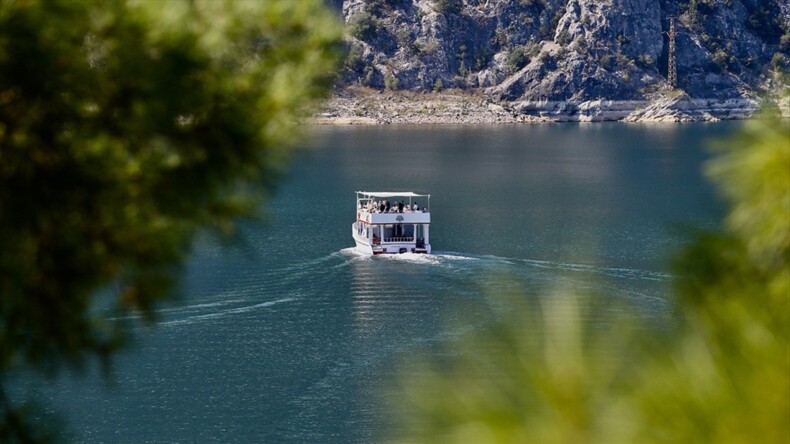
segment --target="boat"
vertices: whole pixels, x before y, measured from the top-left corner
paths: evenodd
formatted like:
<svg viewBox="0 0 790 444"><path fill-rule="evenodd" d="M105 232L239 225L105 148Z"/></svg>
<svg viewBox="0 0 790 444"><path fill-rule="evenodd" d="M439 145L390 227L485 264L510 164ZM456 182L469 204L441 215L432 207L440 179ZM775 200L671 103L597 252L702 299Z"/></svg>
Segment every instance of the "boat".
<svg viewBox="0 0 790 444"><path fill-rule="evenodd" d="M356 191L356 219L352 226L352 234L359 252L372 255L414 253L431 254L431 246L429 241L430 217L430 195L411 192L378 192Z"/></svg>

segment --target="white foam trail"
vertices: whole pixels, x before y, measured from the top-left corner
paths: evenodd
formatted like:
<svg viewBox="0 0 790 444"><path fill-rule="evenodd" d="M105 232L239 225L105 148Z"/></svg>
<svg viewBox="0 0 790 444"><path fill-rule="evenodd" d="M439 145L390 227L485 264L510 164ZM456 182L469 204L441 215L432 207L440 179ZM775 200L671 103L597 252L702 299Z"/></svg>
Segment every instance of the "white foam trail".
<svg viewBox="0 0 790 444"><path fill-rule="evenodd" d="M346 264L354 261L383 260L400 261L418 264L440 265L447 261L473 260L477 260L477 258L454 252L435 252L432 254L410 253L373 255L364 253L353 247L343 249L332 254L331 256L348 258Z"/></svg>
<svg viewBox="0 0 790 444"><path fill-rule="evenodd" d="M479 255L450 251L435 251L431 255L409 253L399 254L390 254L375 256L364 254L352 247L341 250L333 254L339 255L350 256L352 260L367 260L374 257L389 260L400 261L418 264L443 265L449 261L487 261L503 263L508 265L523 264L538 268L586 273L601 274L619 278L661 281L673 278L671 274L660 272L619 267L611 267L587 264L570 263L522 258L510 258L492 255Z"/></svg>
<svg viewBox="0 0 790 444"><path fill-rule="evenodd" d="M157 323L160 326L168 326L186 324L197 322L208 319L212 319L225 316L252 311L261 308L269 307L277 304L289 302L296 300L295 298L284 298L279 300L269 301L248 306L247 306L224 310L217 312L192 316L182 319Z"/></svg>
<svg viewBox="0 0 790 444"><path fill-rule="evenodd" d="M465 260L473 261L478 260L481 258L472 256L457 252L453 252L435 251L431 256L439 257L443 259L457 261L467 261Z"/></svg>
<svg viewBox="0 0 790 444"><path fill-rule="evenodd" d="M198 310L237 303L243 301L243 299L232 299L230 300L223 300L215 302L177 306L166 308L160 308L155 310L155 314L170 313L174 313L196 311ZM139 314L131 314L127 316L123 316L107 318L109 321L132 320L141 319L143 316Z"/></svg>
<svg viewBox="0 0 790 444"><path fill-rule="evenodd" d="M385 254L378 256L383 260L388 260L408 262L418 264L440 264L441 258L437 256L424 254L410 253L403 253L401 254Z"/></svg>
<svg viewBox="0 0 790 444"><path fill-rule="evenodd" d="M348 247L350 248L345 248L331 254L330 256L344 255L349 256L361 256L365 257L370 256L358 250L357 248L353 247Z"/></svg>
<svg viewBox="0 0 790 444"><path fill-rule="evenodd" d="M611 267L589 264L567 263L552 261L521 258L510 258L492 255L481 255L467 254L455 252L440 252L439 257L458 259L475 259L501 262L509 264L523 263L534 267L558 270L603 274L615 277L660 281L672 278L671 274L660 272L619 267Z"/></svg>
<svg viewBox="0 0 790 444"><path fill-rule="evenodd" d="M169 308L164 308L156 310L157 313L165 313L178 312L191 311L220 306L232 304L245 301L242 299L232 299L228 300L221 300L216 302L204 303L197 304L191 305L177 306Z"/></svg>
<svg viewBox="0 0 790 444"><path fill-rule="evenodd" d="M599 274L603 274L615 277L626 278L634 278L638 279L659 281L672 278L671 274L659 272L619 267L611 267L586 264L565 263L559 262L525 259L513 259L533 266L543 268L563 270L577 272L583 272Z"/></svg>

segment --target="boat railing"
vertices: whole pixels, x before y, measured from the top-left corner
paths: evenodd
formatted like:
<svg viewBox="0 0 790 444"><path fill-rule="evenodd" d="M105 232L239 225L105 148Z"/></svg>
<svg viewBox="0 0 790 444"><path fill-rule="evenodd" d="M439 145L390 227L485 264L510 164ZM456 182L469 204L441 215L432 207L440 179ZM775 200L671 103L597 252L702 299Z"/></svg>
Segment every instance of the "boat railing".
<svg viewBox="0 0 790 444"><path fill-rule="evenodd" d="M392 207L389 211L381 211L377 208L370 208L364 206L358 209L362 212L366 212L372 214L411 214L426 213L430 213L430 210L427 208L421 208L414 210L406 208L402 211L398 211L396 207Z"/></svg>
<svg viewBox="0 0 790 444"><path fill-rule="evenodd" d="M414 238L410 236L408 237L388 237L384 239L385 244L386 243L392 243L407 242L411 242L415 239Z"/></svg>

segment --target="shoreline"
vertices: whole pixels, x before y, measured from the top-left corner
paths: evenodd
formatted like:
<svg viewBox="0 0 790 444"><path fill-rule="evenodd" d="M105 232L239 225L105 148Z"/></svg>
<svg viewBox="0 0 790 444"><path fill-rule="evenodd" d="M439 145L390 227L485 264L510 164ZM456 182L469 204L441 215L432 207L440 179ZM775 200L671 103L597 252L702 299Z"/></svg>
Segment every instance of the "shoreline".
<svg viewBox="0 0 790 444"><path fill-rule="evenodd" d="M691 98L681 93L673 97L660 96L650 100L595 100L579 102L565 101L527 101L497 102L478 92L449 90L441 92L425 93L406 91L341 90L337 92L324 103L320 111L307 120L306 124L319 125L389 125L393 124L420 125L514 124L549 123L560 122L649 122L654 123L691 122L747 119L755 115L760 108L760 101L749 98L725 99L709 99ZM790 117L790 98L779 101L778 106L783 117Z"/></svg>

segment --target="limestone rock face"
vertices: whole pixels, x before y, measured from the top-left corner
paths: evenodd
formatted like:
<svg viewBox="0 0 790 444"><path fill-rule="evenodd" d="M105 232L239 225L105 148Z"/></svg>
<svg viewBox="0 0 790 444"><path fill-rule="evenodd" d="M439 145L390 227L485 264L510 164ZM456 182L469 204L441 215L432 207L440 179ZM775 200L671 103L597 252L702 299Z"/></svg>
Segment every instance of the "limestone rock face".
<svg viewBox="0 0 790 444"><path fill-rule="evenodd" d="M568 101L574 103L619 100L647 100L667 89L668 39L669 17L676 17L678 86L691 98L740 99L762 91L777 72L790 70L790 7L785 0L328 0L346 20L348 54L340 79L341 85L362 85L377 89L427 91L449 88L473 88L483 90L496 101Z"/></svg>

